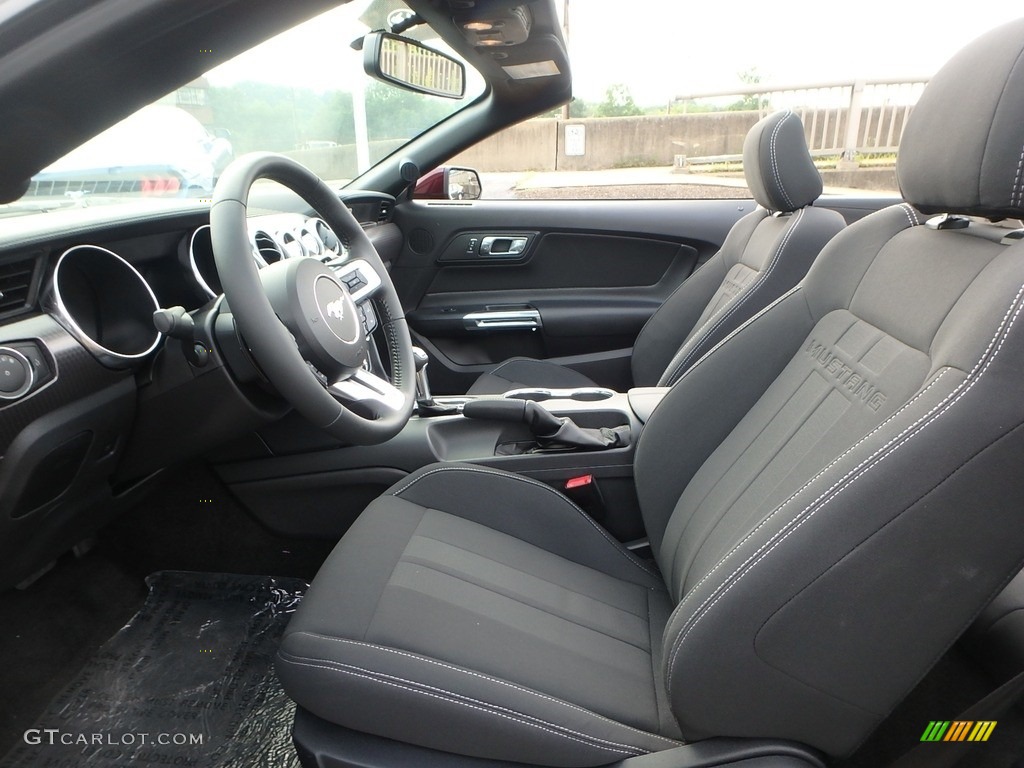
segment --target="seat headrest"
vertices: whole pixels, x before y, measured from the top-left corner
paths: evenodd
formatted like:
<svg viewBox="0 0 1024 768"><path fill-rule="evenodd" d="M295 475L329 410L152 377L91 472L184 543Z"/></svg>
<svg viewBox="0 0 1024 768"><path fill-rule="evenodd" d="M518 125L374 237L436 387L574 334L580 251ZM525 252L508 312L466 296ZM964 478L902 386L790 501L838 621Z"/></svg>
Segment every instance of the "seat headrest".
<svg viewBox="0 0 1024 768"><path fill-rule="evenodd" d="M743 161L748 188L758 204L771 211L791 212L808 205L818 198L822 191L822 181L808 150L802 122L796 114L788 110L775 113L761 120L750 129L744 142Z"/></svg>
<svg viewBox="0 0 1024 768"><path fill-rule="evenodd" d="M924 213L957 213L991 217L1020 218L1024 212L1024 19L1019 19L983 35L959 52L930 80L912 113L903 134L897 162L897 174L903 198Z"/></svg>

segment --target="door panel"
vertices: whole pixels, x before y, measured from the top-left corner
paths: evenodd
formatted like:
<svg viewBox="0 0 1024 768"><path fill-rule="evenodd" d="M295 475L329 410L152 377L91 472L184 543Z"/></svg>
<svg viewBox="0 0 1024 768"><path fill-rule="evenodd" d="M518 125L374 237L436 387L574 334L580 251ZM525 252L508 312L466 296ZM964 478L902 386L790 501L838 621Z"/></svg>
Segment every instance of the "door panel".
<svg viewBox="0 0 1024 768"><path fill-rule="evenodd" d="M407 201L395 207L394 220L407 236L400 255L392 266L392 275L417 340L431 355L430 377L435 393L463 393L481 371L512 356L526 356L566 363L606 385L621 389L629 385L629 355L634 340L647 319L699 263L713 255L734 221L754 209L751 201L605 201ZM516 322L521 312L536 316L536 322ZM466 320L480 315L499 318L497 322Z"/></svg>
<svg viewBox="0 0 1024 768"><path fill-rule="evenodd" d="M504 344L522 346L513 336L532 337L534 349L516 354L566 354L603 351L629 345L649 316L661 303L666 286L675 286L691 273L698 259L698 251L691 246L649 238L550 233L539 238L537 245L517 260L476 266L442 266L409 319L417 333L428 338L459 338L494 350L495 357L473 356L473 360L453 358L456 364L499 362L509 356ZM579 338L563 350L558 338Z"/></svg>
<svg viewBox="0 0 1024 768"><path fill-rule="evenodd" d="M406 310L415 339L431 356L430 379L436 393L462 393L487 368L510 357L525 356L549 360L578 369L601 384L621 390L630 386L629 359L633 343L647 319L693 270L714 254L735 222L755 209L752 200L497 200L489 201L405 201L395 207L394 220L406 236L401 252L392 267L392 276ZM827 203L856 218L891 201L882 198L837 198Z"/></svg>

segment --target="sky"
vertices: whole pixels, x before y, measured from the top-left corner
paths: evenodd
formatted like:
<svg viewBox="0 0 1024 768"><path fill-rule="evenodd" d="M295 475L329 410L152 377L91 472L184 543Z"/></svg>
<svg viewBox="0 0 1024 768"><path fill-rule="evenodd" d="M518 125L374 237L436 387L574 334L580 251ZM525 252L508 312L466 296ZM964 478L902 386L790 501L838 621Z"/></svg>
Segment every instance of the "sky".
<svg viewBox="0 0 1024 768"><path fill-rule="evenodd" d="M1024 6L1019 2L976 0L954 12L939 11L939 4L867 0L855 2L778 2L659 0L633 0L627 7L644 9L644 15L621 13L622 2L610 0L569 0L569 51L576 95L588 100L601 99L609 83L627 83L636 102L645 106L664 103L673 96L739 87L738 73L755 67L765 83L787 85L876 77L904 78L931 76L958 48L999 23L1024 15Z"/></svg>
<svg viewBox="0 0 1024 768"><path fill-rule="evenodd" d="M874 77L913 78L930 76L957 50L984 31L1024 14L1020 0L976 0L952 13L938 10L936 5L894 1L860 0L856 3L780 3L702 0L569 0L569 51L576 97L600 102L609 86L624 82L640 106L664 105L675 96L740 87L738 73L755 68L764 84L793 85ZM363 2L355 2L296 28L265 44L270 55L227 62L210 75L217 85L249 79L318 89L351 88L348 84L360 77L361 55L348 47L351 40L365 29L356 21ZM567 0L553 0L560 16Z"/></svg>

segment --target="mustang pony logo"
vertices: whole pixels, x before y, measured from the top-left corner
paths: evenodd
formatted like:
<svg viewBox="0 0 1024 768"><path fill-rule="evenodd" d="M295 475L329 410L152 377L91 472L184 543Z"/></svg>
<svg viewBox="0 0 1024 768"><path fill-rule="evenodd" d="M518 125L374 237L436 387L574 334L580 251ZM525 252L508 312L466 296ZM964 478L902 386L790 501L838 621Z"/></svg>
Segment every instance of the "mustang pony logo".
<svg viewBox="0 0 1024 768"><path fill-rule="evenodd" d="M327 318L333 317L337 318L339 321L343 319L344 315L344 303L343 298L340 298L327 304L326 311Z"/></svg>

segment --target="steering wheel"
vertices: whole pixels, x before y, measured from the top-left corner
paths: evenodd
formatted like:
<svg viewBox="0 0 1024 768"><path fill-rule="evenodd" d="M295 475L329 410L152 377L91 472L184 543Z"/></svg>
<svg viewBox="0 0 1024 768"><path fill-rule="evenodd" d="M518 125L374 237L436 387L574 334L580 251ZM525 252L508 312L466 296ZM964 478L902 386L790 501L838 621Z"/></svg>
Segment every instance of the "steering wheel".
<svg viewBox="0 0 1024 768"><path fill-rule="evenodd" d="M416 395L412 344L400 301L384 265L365 232L334 191L303 165L288 157L270 153L255 153L241 156L224 171L215 189L210 217L213 252L226 299L245 344L268 380L299 413L334 437L349 444L377 444L397 434L409 420ZM348 246L350 255L340 269L351 271L355 266L373 290L390 358L391 382L364 369L368 344L359 310L346 286L331 267L314 258L285 259L258 270L247 231L247 200L252 185L259 179L273 179L296 193L316 211Z"/></svg>

